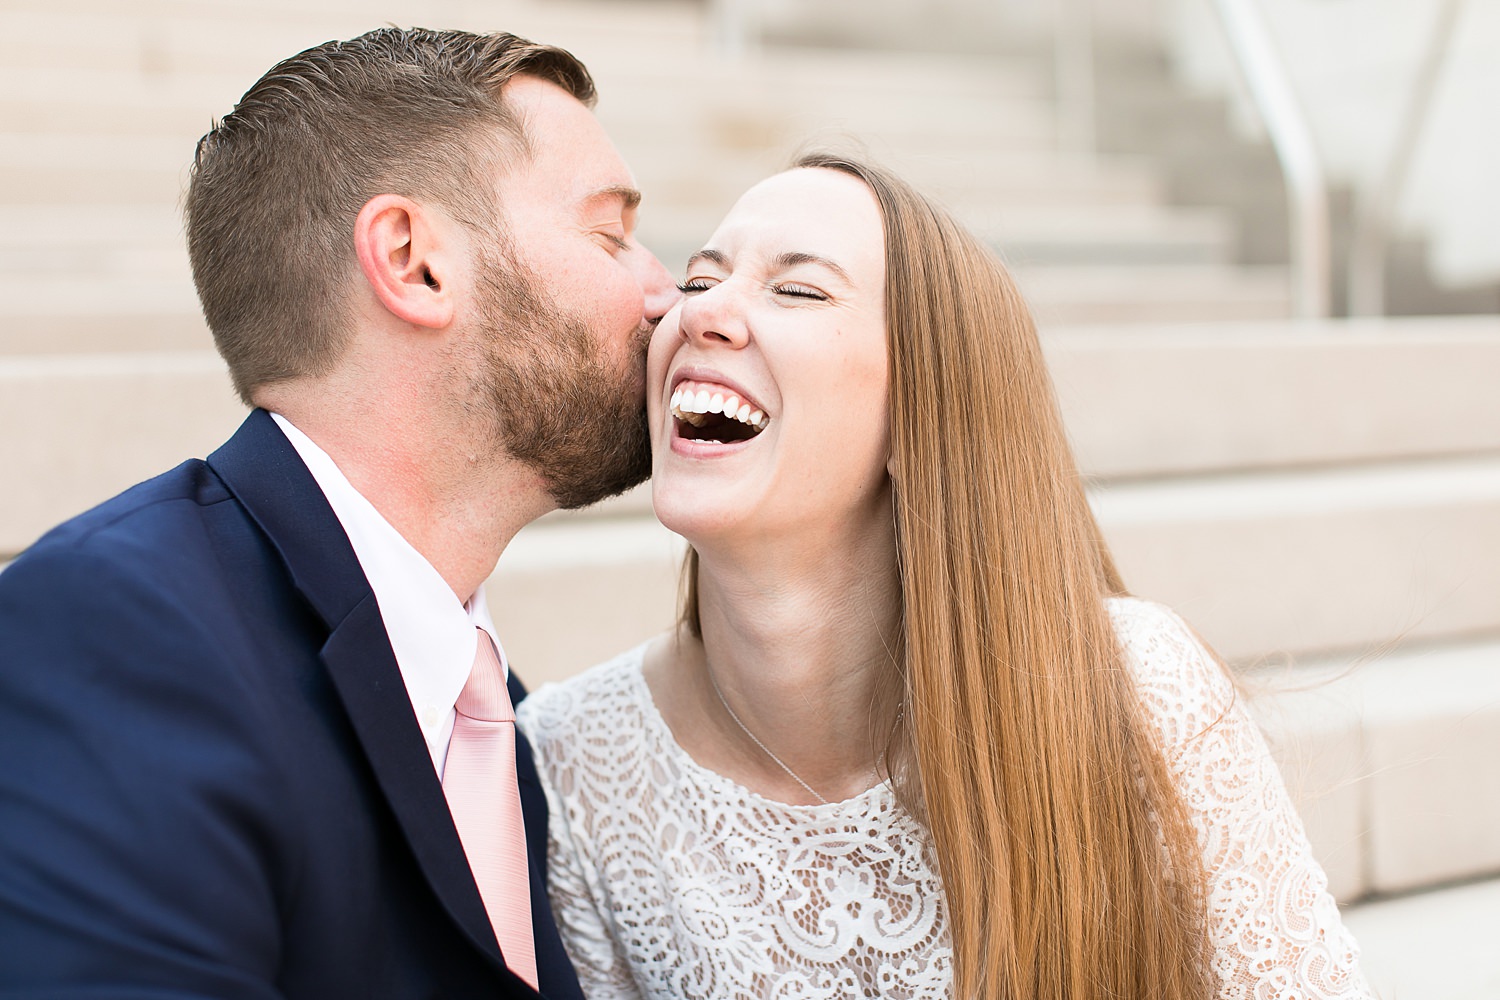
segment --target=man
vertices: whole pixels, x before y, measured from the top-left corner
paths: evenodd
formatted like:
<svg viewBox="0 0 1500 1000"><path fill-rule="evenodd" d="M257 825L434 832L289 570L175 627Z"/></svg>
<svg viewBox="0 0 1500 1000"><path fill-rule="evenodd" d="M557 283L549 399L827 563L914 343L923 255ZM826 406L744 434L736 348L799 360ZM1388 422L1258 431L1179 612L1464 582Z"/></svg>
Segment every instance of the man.
<svg viewBox="0 0 1500 1000"><path fill-rule="evenodd" d="M544 886L546 811L528 749L505 719L522 689L505 673L480 588L515 531L550 509L587 504L643 480L649 464L642 408L644 339L678 294L660 264L633 239L637 195L629 173L588 109L594 95L587 71L566 53L508 36L390 29L311 49L274 67L200 144L186 210L189 248L204 312L241 395L256 408L234 437L205 461L190 461L53 530L0 576L0 992L6 996L255 997L579 997L578 986L549 915Z"/></svg>

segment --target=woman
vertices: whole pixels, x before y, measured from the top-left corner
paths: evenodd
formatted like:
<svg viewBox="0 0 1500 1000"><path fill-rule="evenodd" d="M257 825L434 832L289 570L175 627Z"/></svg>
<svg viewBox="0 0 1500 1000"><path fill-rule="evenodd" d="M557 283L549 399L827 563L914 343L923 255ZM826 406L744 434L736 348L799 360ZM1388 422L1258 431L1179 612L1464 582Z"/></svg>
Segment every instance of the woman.
<svg viewBox="0 0 1500 1000"><path fill-rule="evenodd" d="M748 191L687 270L684 302L655 331L647 368L656 514L692 544L681 628L523 703L520 716L537 749L552 806L551 889L558 920L590 996L703 997L955 996L1011 998L1365 996L1354 951L1264 744L1215 658L1170 611L1125 596L1071 460L1028 311L996 258L947 216L884 170L816 155Z"/></svg>

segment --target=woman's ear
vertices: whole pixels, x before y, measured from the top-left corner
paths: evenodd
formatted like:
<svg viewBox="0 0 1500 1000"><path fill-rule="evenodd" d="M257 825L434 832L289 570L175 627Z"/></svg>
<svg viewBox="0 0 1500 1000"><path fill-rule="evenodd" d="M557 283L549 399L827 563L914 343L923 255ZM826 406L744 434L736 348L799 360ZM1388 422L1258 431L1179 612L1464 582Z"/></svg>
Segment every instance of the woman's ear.
<svg viewBox="0 0 1500 1000"><path fill-rule="evenodd" d="M444 241L453 225L429 208L397 195L382 193L365 204L354 222L354 245L361 269L371 290L385 308L405 322L436 330L450 325L454 314L454 292L449 283L455 247Z"/></svg>

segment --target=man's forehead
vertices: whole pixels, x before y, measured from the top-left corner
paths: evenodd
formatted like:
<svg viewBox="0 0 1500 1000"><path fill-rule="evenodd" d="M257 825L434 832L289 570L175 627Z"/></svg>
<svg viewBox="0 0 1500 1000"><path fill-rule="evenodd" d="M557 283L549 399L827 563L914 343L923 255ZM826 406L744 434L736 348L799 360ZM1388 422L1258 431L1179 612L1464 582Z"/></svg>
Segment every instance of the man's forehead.
<svg viewBox="0 0 1500 1000"><path fill-rule="evenodd" d="M618 205L630 211L642 200L631 173L592 110L554 84L534 77L520 76L505 85L513 110L519 117L528 140L526 154L513 160L503 172L513 187L536 193L545 192L555 206L570 205L583 212Z"/></svg>

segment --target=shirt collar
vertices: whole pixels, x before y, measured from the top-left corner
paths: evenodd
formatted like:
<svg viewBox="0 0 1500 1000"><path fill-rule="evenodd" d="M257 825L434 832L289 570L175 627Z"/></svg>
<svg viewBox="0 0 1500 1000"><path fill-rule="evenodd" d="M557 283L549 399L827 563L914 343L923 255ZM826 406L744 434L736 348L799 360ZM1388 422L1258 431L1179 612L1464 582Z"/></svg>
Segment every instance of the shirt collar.
<svg viewBox="0 0 1500 1000"><path fill-rule="evenodd" d="M270 414L304 462L345 531L374 594L411 704L440 774L452 726L454 705L472 669L476 647L476 626L490 635L508 677L508 663L489 613L482 585L462 604L435 568L355 489L326 452L280 414Z"/></svg>

